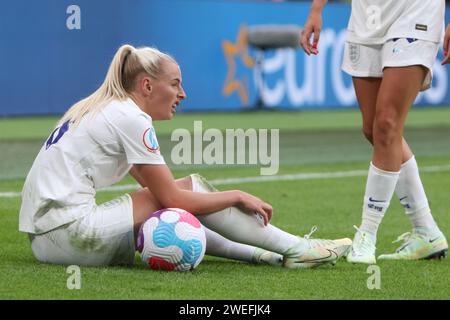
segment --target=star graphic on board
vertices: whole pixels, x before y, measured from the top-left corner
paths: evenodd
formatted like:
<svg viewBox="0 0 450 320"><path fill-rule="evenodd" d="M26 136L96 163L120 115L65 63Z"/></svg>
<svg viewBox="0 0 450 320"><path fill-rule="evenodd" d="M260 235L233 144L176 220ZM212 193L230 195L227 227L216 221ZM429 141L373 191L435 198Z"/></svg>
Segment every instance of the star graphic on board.
<svg viewBox="0 0 450 320"><path fill-rule="evenodd" d="M227 64L228 70L223 90L223 95L228 96L237 91L242 103L247 104L249 100L247 87L245 85L244 81L236 78L236 59L240 59L247 68L251 68L254 66L254 62L252 58L248 53L248 47L247 36L248 30L245 25L241 26L235 43L225 39L222 43L222 47Z"/></svg>

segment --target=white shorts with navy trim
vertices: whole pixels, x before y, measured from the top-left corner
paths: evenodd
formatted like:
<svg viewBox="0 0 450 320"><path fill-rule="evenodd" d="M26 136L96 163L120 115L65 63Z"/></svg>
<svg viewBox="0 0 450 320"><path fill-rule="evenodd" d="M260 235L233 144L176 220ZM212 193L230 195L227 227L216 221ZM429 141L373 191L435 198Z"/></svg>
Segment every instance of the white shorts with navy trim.
<svg viewBox="0 0 450 320"><path fill-rule="evenodd" d="M354 77L375 77L379 78L383 77L383 69L386 67L403 67L417 65L421 65L427 68L428 72L422 85L421 91L430 88L432 79L432 69L435 62L439 47L439 43L408 38L392 39L381 45L366 45L347 42L345 44L342 70Z"/></svg>

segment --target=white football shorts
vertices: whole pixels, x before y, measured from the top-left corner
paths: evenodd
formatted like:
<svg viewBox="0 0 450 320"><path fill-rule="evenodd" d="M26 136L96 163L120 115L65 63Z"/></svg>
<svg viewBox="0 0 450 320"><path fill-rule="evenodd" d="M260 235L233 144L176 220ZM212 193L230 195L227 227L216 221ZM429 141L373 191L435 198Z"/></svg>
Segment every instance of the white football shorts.
<svg viewBox="0 0 450 320"><path fill-rule="evenodd" d="M125 265L134 265L135 249L133 223L133 209L131 196L126 194L118 198L94 207L90 213L75 221L43 234L29 234L32 250L35 256L40 262L47 263L67 265L92 266Z"/></svg>
<svg viewBox="0 0 450 320"><path fill-rule="evenodd" d="M396 38L379 45L365 45L346 42L345 44L342 70L354 77L375 77L379 78L383 77L383 69L386 67L403 67L415 65L421 65L427 68L428 72L422 85L421 92L431 87L432 77L432 70L439 48L439 43L408 38Z"/></svg>

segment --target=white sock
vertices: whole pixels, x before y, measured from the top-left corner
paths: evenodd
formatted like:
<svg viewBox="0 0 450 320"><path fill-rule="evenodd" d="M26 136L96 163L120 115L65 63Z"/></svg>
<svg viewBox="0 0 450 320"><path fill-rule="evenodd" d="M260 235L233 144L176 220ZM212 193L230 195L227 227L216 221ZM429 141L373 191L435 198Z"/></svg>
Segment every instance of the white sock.
<svg viewBox="0 0 450 320"><path fill-rule="evenodd" d="M304 241L304 247L307 248L308 244L306 240L286 232L270 224L266 226L262 225L254 215L247 214L243 212L238 208L234 207L230 207L218 212L205 215L198 215L196 216L204 226L235 242L261 248L284 255L288 250ZM199 180L198 176L191 174L191 178L194 192L208 192L212 189L206 189Z"/></svg>
<svg viewBox="0 0 450 320"><path fill-rule="evenodd" d="M206 254L209 255L232 259L237 260L248 262L253 262L253 255L256 249L255 247L239 243L234 242L225 238L217 233L203 226L205 230L206 236Z"/></svg>
<svg viewBox="0 0 450 320"><path fill-rule="evenodd" d="M261 225L255 216L247 214L234 207L232 207L218 212L205 215L200 215L196 216L203 225L227 238L236 242L242 243L258 247L284 255L290 249L300 243L301 239L293 235L283 231L270 224L266 226Z"/></svg>
<svg viewBox="0 0 450 320"><path fill-rule="evenodd" d="M413 228L424 228L438 232L439 230L431 214L428 201L420 178L418 166L415 157L413 156L401 166L400 174L395 191L401 203L405 209L405 212L412 224Z"/></svg>
<svg viewBox="0 0 450 320"><path fill-rule="evenodd" d="M364 199L362 222L360 229L362 231L368 232L376 236L378 228L390 203L393 194L399 177L399 172L390 172L379 169L371 162L368 174Z"/></svg>

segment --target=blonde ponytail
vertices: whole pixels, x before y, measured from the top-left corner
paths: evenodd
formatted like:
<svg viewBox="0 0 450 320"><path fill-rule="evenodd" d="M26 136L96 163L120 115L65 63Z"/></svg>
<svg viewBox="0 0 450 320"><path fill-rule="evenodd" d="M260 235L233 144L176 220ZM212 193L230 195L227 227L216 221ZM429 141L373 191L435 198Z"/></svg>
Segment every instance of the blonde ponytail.
<svg viewBox="0 0 450 320"><path fill-rule="evenodd" d="M137 49L130 45L123 45L117 51L111 63L104 81L102 85L93 93L89 96L75 103L63 116L58 123L61 124L69 120L72 122L71 128L75 128L84 116L89 114L93 117L99 113L103 108L107 104L113 100L125 100L129 97L129 93L134 87L136 78L142 71L154 79L157 79L161 73L161 59L166 59L175 62L172 57L153 48L146 47Z"/></svg>

